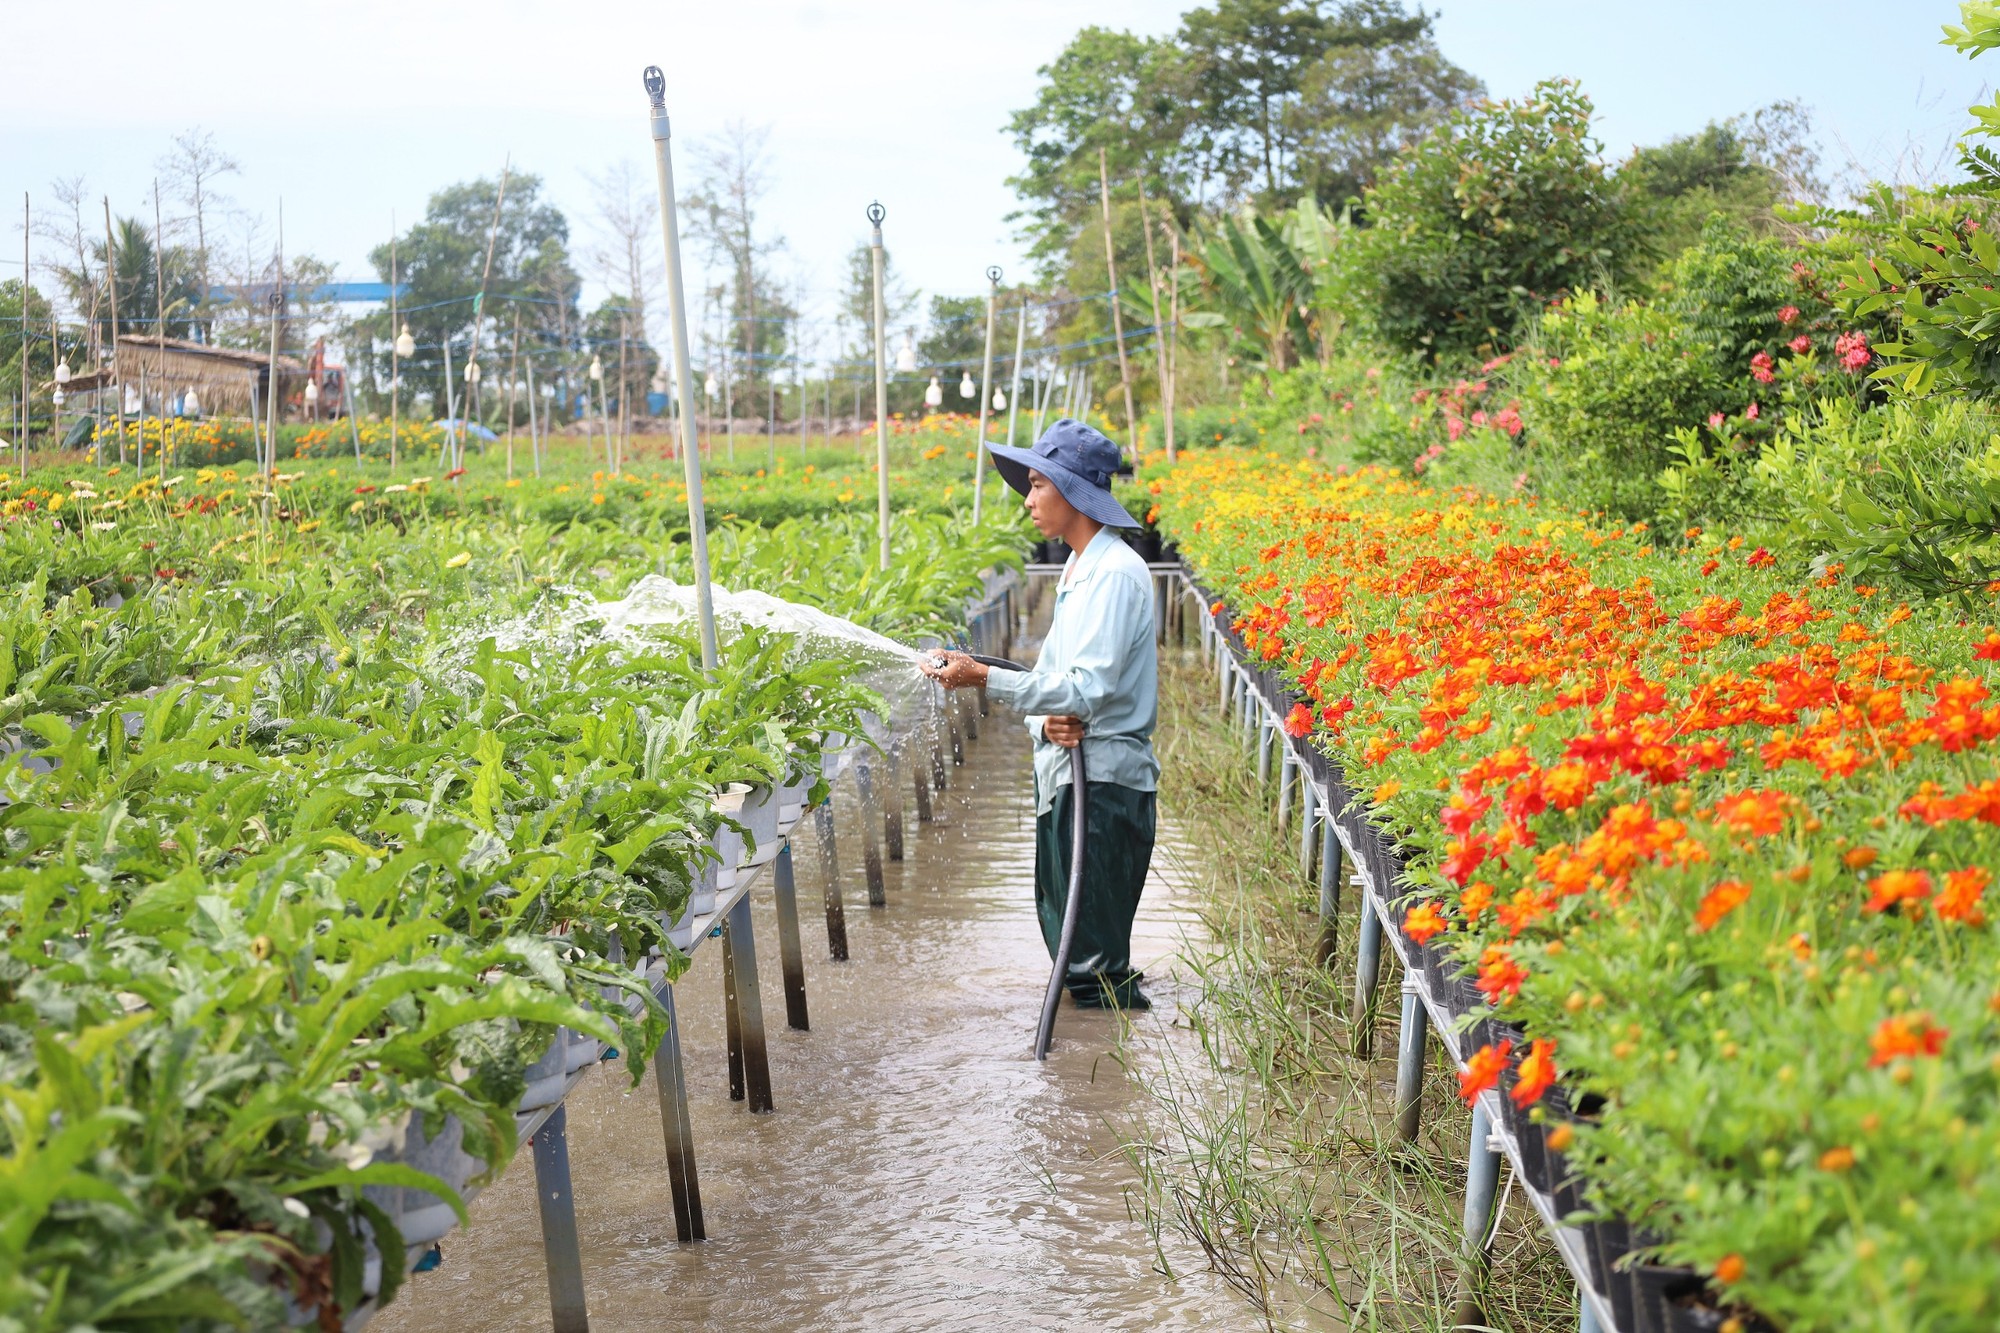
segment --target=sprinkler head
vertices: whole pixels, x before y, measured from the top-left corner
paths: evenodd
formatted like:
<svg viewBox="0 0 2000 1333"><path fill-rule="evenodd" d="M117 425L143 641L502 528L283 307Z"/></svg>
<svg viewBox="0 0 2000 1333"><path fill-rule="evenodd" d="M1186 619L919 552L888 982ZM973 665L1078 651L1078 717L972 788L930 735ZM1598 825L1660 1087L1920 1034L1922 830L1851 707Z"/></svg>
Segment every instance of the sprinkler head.
<svg viewBox="0 0 2000 1333"><path fill-rule="evenodd" d="M1002 275L1002 269L997 265L991 265L986 270L986 275L992 284L997 285L1001 279Z"/></svg>
<svg viewBox="0 0 2000 1333"><path fill-rule="evenodd" d="M662 70L657 65L648 65L643 74L643 81L652 106L655 110L664 110L664 94L665 82Z"/></svg>

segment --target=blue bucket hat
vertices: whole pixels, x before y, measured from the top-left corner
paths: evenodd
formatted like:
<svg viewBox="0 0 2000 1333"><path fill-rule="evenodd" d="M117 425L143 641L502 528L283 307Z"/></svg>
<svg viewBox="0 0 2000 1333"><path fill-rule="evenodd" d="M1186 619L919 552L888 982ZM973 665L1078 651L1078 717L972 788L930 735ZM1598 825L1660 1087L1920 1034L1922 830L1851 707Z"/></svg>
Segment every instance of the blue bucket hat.
<svg viewBox="0 0 2000 1333"><path fill-rule="evenodd" d="M1109 527L1135 529L1143 527L1112 495L1109 482L1121 463L1120 447L1100 432L1083 423L1063 417L1050 424L1031 450L988 444L997 468L1010 487L1025 496L1030 489L1030 468L1048 478L1071 505L1090 518Z"/></svg>

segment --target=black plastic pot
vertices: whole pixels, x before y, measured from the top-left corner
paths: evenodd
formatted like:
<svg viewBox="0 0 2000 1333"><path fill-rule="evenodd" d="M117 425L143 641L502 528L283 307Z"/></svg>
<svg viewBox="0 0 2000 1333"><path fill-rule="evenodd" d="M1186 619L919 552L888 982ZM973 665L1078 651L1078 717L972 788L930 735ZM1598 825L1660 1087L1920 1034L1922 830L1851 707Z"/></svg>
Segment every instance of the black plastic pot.
<svg viewBox="0 0 2000 1333"><path fill-rule="evenodd" d="M1669 1308L1678 1309L1682 1301L1699 1297L1706 1285L1702 1275L1691 1268L1661 1266L1642 1263L1632 1266L1625 1275L1631 1292L1634 1319L1631 1333L1669 1333Z"/></svg>

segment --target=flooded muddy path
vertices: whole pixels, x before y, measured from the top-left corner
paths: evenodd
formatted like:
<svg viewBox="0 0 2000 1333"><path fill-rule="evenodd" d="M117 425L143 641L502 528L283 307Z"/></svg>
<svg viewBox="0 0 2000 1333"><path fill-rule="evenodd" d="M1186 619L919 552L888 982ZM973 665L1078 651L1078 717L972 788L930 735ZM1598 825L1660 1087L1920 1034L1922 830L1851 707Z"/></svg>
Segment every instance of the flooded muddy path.
<svg viewBox="0 0 2000 1333"><path fill-rule="evenodd" d="M705 947L676 989L708 1241L677 1245L653 1078L630 1088L621 1063L594 1071L570 1096L568 1136L593 1329L1258 1329L1265 1324L1179 1232L1150 1233L1138 1198L1139 1174L1120 1146L1144 1119L1144 1095L1119 1060L1203 1062L1201 1051L1175 1017L1198 994L1175 956L1200 928L1175 826L1165 821L1133 943L1155 1006L1122 1034L1118 1015L1062 1007L1049 1062L1038 1066L1028 1049L1049 964L1031 909L1033 805L1028 745L1018 720L994 708L927 825L906 808L907 860L886 865L888 906L867 908L852 779L843 779L836 806L851 961L828 962L819 903L824 871L807 821L795 838L812 1031L786 1028L769 889L753 893L776 1112L754 1116L727 1097L720 948ZM472 1230L446 1238L441 1269L416 1276L374 1330L537 1330L551 1323L530 1162L526 1150L472 1208Z"/></svg>

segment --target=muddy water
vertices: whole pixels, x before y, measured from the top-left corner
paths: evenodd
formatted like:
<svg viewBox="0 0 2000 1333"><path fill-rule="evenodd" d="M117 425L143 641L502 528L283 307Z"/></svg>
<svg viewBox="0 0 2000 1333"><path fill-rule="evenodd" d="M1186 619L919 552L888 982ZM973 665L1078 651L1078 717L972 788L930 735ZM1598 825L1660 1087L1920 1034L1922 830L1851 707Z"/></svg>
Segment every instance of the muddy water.
<svg viewBox="0 0 2000 1333"><path fill-rule="evenodd" d="M1122 1035L1129 1059L1202 1058L1175 1013L1196 994L1175 972L1175 954L1195 926L1188 881L1166 825L1133 941L1155 1008L1122 1034L1117 1015L1062 1008L1046 1066L1028 1050L1049 963L1031 911L1033 805L1027 743L1018 722L994 710L927 826L908 811L907 861L888 864L888 907L867 908L850 790L837 806L851 961L829 963L819 908L822 869L806 824L799 829L799 881L812 1031L787 1029L769 891L753 894L776 1112L754 1117L727 1096L718 940L709 942L677 989L708 1241L676 1244L653 1079L631 1090L621 1067L596 1071L569 1098L569 1140L593 1329L1256 1329L1263 1325L1186 1240L1167 1230L1157 1252L1136 1201L1137 1178L1118 1141L1137 1122L1141 1095L1112 1053ZM446 1239L442 1269L414 1279L377 1330L546 1330L550 1319L528 1153L472 1207L472 1231Z"/></svg>

